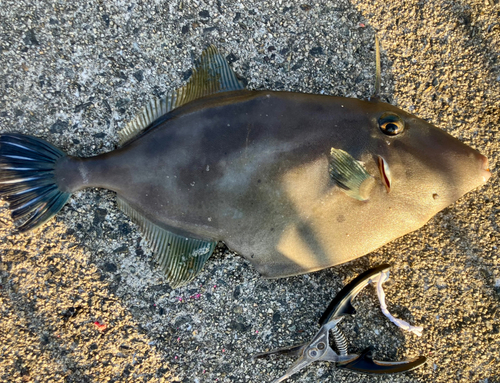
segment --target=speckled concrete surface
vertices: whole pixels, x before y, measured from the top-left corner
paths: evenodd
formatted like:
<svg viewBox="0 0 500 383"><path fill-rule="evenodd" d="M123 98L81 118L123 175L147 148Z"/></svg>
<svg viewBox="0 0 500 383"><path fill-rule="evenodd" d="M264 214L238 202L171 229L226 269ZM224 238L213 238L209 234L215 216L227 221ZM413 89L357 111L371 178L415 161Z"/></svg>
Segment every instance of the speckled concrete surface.
<svg viewBox="0 0 500 383"><path fill-rule="evenodd" d="M138 230L116 207L113 193L90 189L76 194L53 221L33 233L16 235L4 202L0 206L1 269L0 380L8 382L268 382L285 371L291 360L250 361L249 354L310 339L317 328L316 322L329 301L343 285L368 267L387 262L394 264L386 292L390 310L401 318L426 327L421 338L397 330L379 311L373 289L367 289L356 299L358 315L342 324L354 352L373 344L377 359L395 360L421 354L429 357L425 368L397 377L367 377L341 371L326 363L314 365L292 378L289 382L500 382L500 301L499 215L500 5L498 0L464 1L261 1L72 1L0 0L0 131L21 131L42 137L73 155L87 156L111 150L117 143L117 132L153 95L161 95L188 79L193 61L210 42L220 47L250 88L312 92L366 98L373 92L373 32L378 29L383 49L383 97L442 128L488 156L493 175L487 185L469 194L431 220L425 227L349 264L308 275L274 281L264 280L242 258L221 250L208 264L201 276L188 286L172 291L152 262Z"/></svg>

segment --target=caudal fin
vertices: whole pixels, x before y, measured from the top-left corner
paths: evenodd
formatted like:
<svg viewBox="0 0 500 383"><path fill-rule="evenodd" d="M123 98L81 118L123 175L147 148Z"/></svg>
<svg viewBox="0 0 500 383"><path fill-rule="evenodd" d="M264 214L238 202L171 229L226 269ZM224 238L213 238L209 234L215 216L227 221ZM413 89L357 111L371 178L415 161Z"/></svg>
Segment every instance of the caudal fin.
<svg viewBox="0 0 500 383"><path fill-rule="evenodd" d="M25 232L37 228L51 218L60 210L70 197L71 193L61 191L57 186L54 173L55 165L58 160L66 155L57 148L43 140L30 136L14 133L5 133L0 135L0 197L9 202L12 218L18 225L18 231Z"/></svg>

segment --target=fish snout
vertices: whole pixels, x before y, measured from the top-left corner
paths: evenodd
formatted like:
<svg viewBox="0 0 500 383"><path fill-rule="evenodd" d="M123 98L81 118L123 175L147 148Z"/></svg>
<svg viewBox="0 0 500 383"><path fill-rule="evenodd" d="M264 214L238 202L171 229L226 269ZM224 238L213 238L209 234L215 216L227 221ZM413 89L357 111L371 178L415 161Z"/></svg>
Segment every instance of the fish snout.
<svg viewBox="0 0 500 383"><path fill-rule="evenodd" d="M489 179L491 177L491 173L490 171L487 157L481 154L478 154L478 157L481 164L481 174L483 178L483 182L486 183Z"/></svg>

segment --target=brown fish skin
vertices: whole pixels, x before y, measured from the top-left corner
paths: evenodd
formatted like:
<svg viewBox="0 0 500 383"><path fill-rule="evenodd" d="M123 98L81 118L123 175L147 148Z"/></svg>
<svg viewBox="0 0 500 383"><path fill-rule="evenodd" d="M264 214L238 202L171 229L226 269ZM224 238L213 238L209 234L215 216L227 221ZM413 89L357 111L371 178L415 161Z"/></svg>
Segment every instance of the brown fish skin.
<svg viewBox="0 0 500 383"><path fill-rule="evenodd" d="M389 104L328 96L295 93L245 90L222 93L196 100L174 110L158 120L140 136L113 152L86 159L66 157L57 162L56 179L60 189L71 192L87 187L100 187L113 190L139 212L156 224L177 233L204 239L220 240L251 262L263 276L273 278L310 272L349 261L368 253L393 240L424 225L431 217L469 191L483 184L489 177L486 157L443 131ZM367 170L377 181L367 201L359 201L349 197L328 176L329 154L332 148L342 149L364 164ZM404 132L395 136L385 135L379 128L379 117L388 112L398 116L405 124ZM378 156L383 157L389 166L392 180L391 191L387 193L378 168Z"/></svg>

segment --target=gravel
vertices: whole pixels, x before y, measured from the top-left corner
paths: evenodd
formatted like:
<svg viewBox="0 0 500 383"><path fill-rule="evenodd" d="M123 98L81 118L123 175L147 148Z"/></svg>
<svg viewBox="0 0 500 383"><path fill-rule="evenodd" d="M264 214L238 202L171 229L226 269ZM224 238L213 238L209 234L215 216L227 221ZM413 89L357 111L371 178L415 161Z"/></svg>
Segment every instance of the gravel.
<svg viewBox="0 0 500 383"><path fill-rule="evenodd" d="M498 0L456 1L259 1L218 0L214 1L44 1L2 0L0 7L0 131L18 131L42 137L72 155L88 156L113 150L117 143L117 133L149 100L183 84L204 47L212 43L219 47L249 88L318 93L363 98L371 96L374 82L374 31L378 31L382 46L382 98L431 122L487 155L493 175L487 185L470 193L432 219L425 227L351 263L312 274L277 280L265 280L242 258L221 248L196 281L173 291L162 277L135 225L117 209L113 192L91 189L77 193L53 221L32 233L16 234L5 203L0 203L0 381L13 382L269 382L282 374L292 361L287 358L251 361L250 354L307 340L317 331L317 321L335 293L359 273L380 263L393 263L391 281L385 284L390 312L425 329L421 339L398 330L381 314L373 289L369 287L356 298L357 315L342 324L353 353L372 345L377 359L397 360L422 354L428 358L426 366L408 374L385 377L359 376L319 362L291 378L289 382L500 382L500 277L499 240L500 188L498 179L500 103L500 5Z"/></svg>

